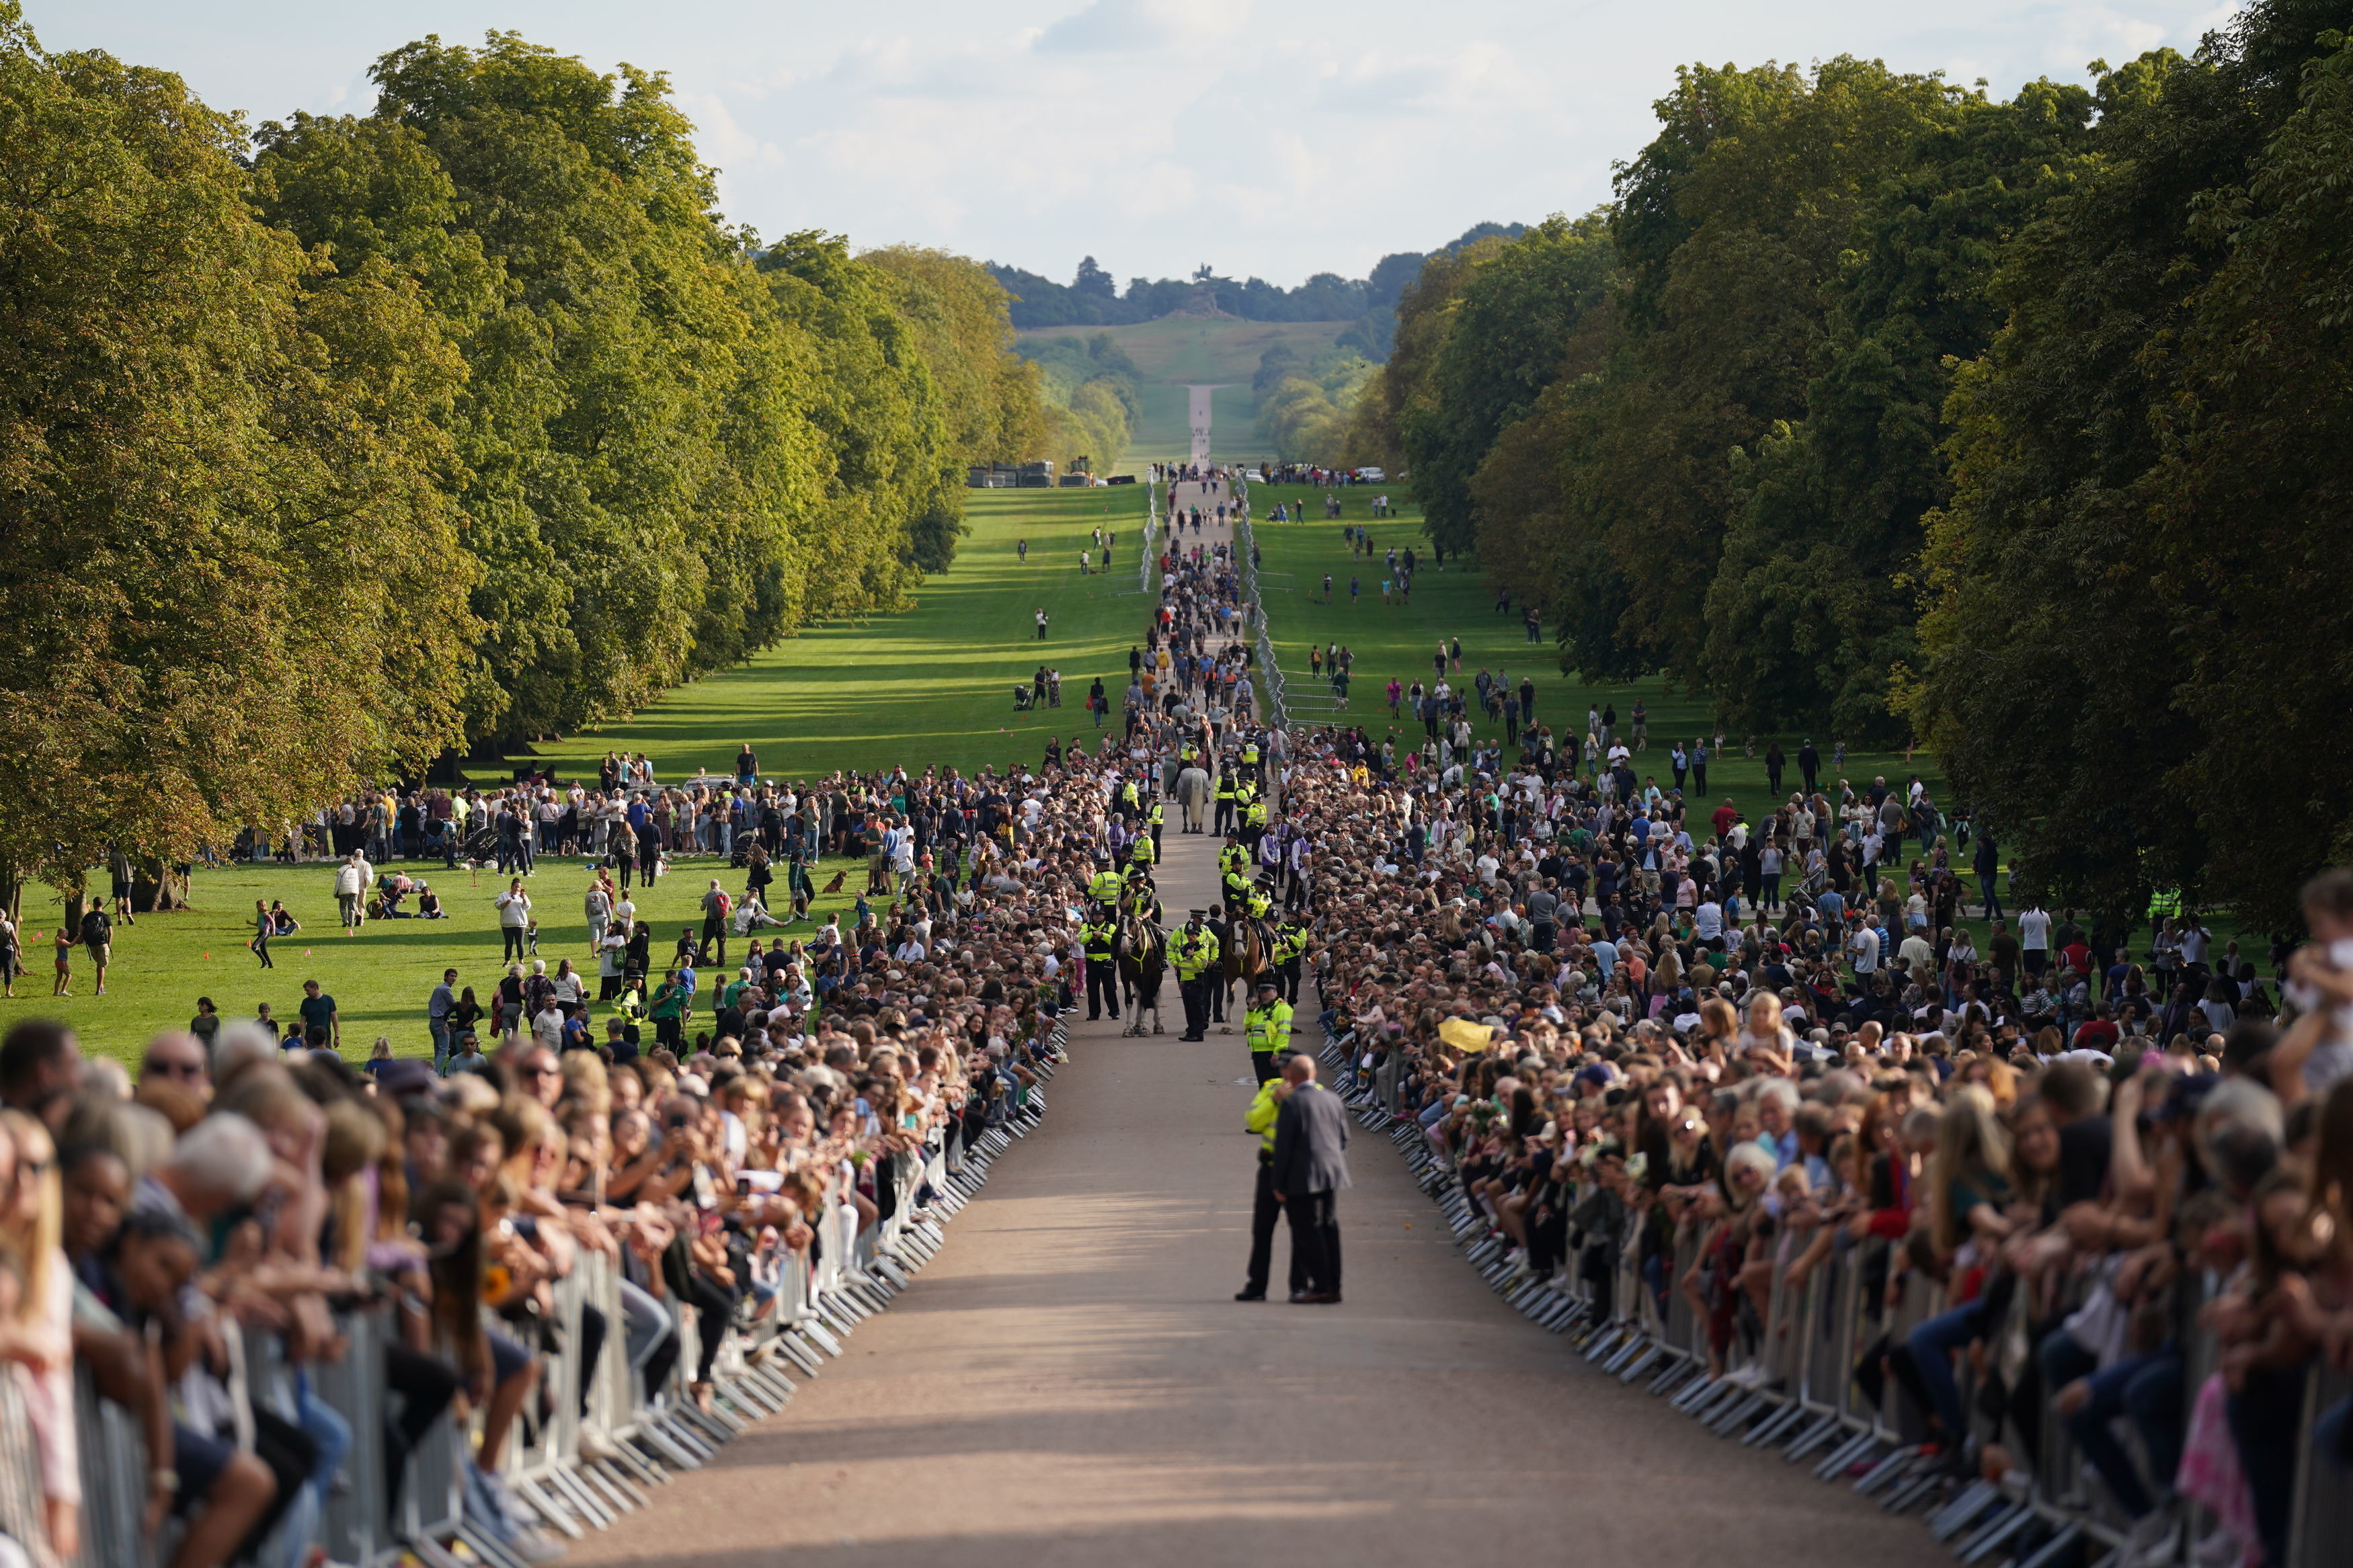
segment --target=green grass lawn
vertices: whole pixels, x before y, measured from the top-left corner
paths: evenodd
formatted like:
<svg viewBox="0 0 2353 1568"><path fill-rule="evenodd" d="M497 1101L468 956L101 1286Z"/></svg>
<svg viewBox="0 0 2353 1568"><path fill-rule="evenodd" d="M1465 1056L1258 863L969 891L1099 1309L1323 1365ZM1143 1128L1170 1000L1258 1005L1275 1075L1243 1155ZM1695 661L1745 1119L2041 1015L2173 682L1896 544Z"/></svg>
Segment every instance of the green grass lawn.
<svg viewBox="0 0 2353 1568"><path fill-rule="evenodd" d="M1514 688L1524 675L1535 680L1537 721L1582 739L1588 709L1614 702L1623 731L1638 696L1649 709L1650 748L1634 759L1638 778L1655 773L1663 788L1672 784L1667 755L1674 740L1715 735L1706 701L1652 679L1620 684L1590 682L1561 672L1549 626L1542 645L1527 643L1519 614L1497 614L1494 591L1475 561L1450 557L1442 573L1431 567L1419 512L1402 485L1343 488L1341 521L1324 521L1321 493L1309 487L1251 486L1252 528L1262 556L1261 590L1280 662L1292 689L1303 697L1324 690L1308 674L1307 646L1340 642L1355 653L1348 718L1378 738L1395 728L1401 746L1423 740L1419 724L1391 720L1382 692L1392 677L1405 685L1434 679L1431 658L1441 638L1461 637L1463 673L1449 679L1460 686L1483 668L1504 673ZM1771 807L1762 757L1769 736L1755 736L1757 757L1744 755L1745 736L1735 733L1710 768L1708 810L1729 795L1752 819ZM1878 774L1898 784L1915 772L1925 776L1939 804L1950 808L1941 774L1925 752L1907 764L1903 754L1849 751L1845 776L1861 786ZM1420 562L1410 605L1381 605L1382 558L1391 545L1414 548ZM1377 554L1353 561L1341 535L1342 521L1367 525ZM1284 525L1264 521L1278 503L1304 501L1308 520ZM1790 760L1784 789L1797 786L1796 752L1803 736L1778 737ZM1371 500L1385 492L1400 514L1386 522L1370 518ZM1831 783L1831 737L1814 736L1824 761L1825 787ZM1352 607L1346 587L1352 572L1362 580L1362 595ZM1325 573L1335 577L1333 603L1319 603ZM1477 734L1500 734L1500 726L1478 721Z"/></svg>
<svg viewBox="0 0 2353 1568"><path fill-rule="evenodd" d="M1141 385L1139 416L1132 432L1124 466L1126 471L1140 471L1151 462L1184 458L1189 454L1189 395L1187 386L1164 380L1147 380Z"/></svg>
<svg viewBox="0 0 2353 1568"><path fill-rule="evenodd" d="M371 921L358 936L344 936L339 925L332 865L234 867L196 870L190 910L140 917L134 926L117 924L106 996L95 995L89 955L75 949L71 997L53 998L51 936L63 911L55 893L36 884L26 889L22 924L30 973L18 978L15 1000L0 1000L0 1029L27 1016L58 1016L77 1028L85 1049L132 1063L155 1033L185 1026L200 995L209 995L227 1018L252 1017L262 1002L281 1020L295 1018L304 980L316 978L339 1005L345 1058L363 1061L378 1034L389 1037L398 1056L429 1056L425 1004L448 966L484 998L503 972L494 899L505 882L492 871L444 871L438 862L417 861L398 868L430 883L450 913L448 920ZM593 976L582 900L590 879L581 861L543 858L529 884L540 926L539 952L553 972L562 957ZM740 897L743 879L712 858L681 858L651 888L632 889L640 910L654 924L656 966L667 960L681 925L700 925L699 901L713 875ZM264 971L247 949L254 900L281 900L305 929L271 944L276 968ZM851 894L817 900L818 916L853 906L862 865L848 879ZM599 1039L607 1010L598 1006L593 1015ZM812 928L803 923L785 933L806 936ZM743 945L731 940L728 957L737 959Z"/></svg>
<svg viewBox="0 0 2353 1568"><path fill-rule="evenodd" d="M1144 634L1148 609L1137 582L1146 487L1140 485L1073 489L971 491L966 510L973 528L950 571L926 580L913 609L898 614L812 628L740 666L681 687L627 721L537 746L535 755L565 776L593 776L607 750L646 752L665 782L707 770L730 773L740 743L751 741L765 775L808 780L839 769L1036 764L1049 733L1093 734L1082 700L1091 679L1101 675L1114 701L1125 684L1127 648ZM1063 707L1016 714L1009 694L1043 662L1061 671ZM1118 535L1112 574L1080 574L1079 556L1099 525ZM1049 639L1037 641L1033 612L1042 605L1050 616ZM1029 546L1026 564L1015 547L1024 538Z"/></svg>
<svg viewBox="0 0 2353 1568"><path fill-rule="evenodd" d="M591 776L608 748L649 753L661 780L674 781L703 768L730 773L738 744L750 739L767 775L809 780L838 769L1037 763L1048 734L1094 737L1082 701L1089 680L1100 673L1114 696L1124 686L1127 647L1143 634L1148 606L1136 584L1145 488L973 492L973 528L952 571L929 579L905 613L813 629L742 666L681 688L629 721L540 749L562 777ZM265 1000L280 1018L292 1018L303 980L316 977L341 1005L345 1056L362 1060L377 1034L389 1035L399 1055L426 1054L425 1002L447 966L486 993L502 973L495 906L501 878L419 862L404 868L431 883L452 914L448 921L380 921L348 938L339 929L331 867L237 867L196 872L190 910L150 916L117 931L107 996L95 996L88 956L76 949L72 997L50 999L51 936L63 910L52 890L28 887L23 905L24 949L34 968L0 1005L0 1019L54 1015L76 1026L89 1049L132 1060L157 1031L185 1026L199 995L211 995L226 1017L249 1017ZM580 862L543 859L531 884L542 929L540 954L591 972L582 900L589 878ZM655 923L657 957L666 956L681 924L700 923L699 901L712 874L740 895L742 880L713 858L686 858L638 901ZM282 900L306 929L272 945L277 968L263 972L245 947L254 900ZM1062 670L1064 707L1016 715L1009 691L1043 660ZM1097 525L1120 535L1113 573L1081 576L1077 558ZM863 868L849 878L850 896L818 900L818 915L852 906ZM1035 639L1033 612L1042 605L1050 616L1048 641Z"/></svg>
<svg viewBox="0 0 2353 1568"><path fill-rule="evenodd" d="M1151 461L1188 457L1190 448L1187 384L1230 384L1214 395L1212 454L1219 461L1261 458L1269 447L1258 426L1249 384L1267 349L1287 344L1306 359L1329 349L1349 322L1265 322L1218 317L1172 316L1144 323L1109 328L1077 326L1026 330L1025 336L1110 334L1135 362L1144 377L1143 406L1124 462L1125 471L1136 471Z"/></svg>

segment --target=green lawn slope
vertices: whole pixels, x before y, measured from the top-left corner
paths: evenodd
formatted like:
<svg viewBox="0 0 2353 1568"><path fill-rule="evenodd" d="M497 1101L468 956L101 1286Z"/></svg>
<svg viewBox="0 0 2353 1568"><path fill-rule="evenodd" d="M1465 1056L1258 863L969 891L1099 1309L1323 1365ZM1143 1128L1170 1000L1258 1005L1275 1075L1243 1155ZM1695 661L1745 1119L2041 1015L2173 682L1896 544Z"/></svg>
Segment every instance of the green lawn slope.
<svg viewBox="0 0 2353 1568"><path fill-rule="evenodd" d="M625 721L537 746L531 760L551 764L563 775L593 774L607 750L646 752L661 780L731 769L739 744L752 742L765 773L809 779L843 767L869 770L934 763L965 769L1039 760L1047 734L1091 731L1082 695L1098 674L1114 694L1125 684L1127 647L1143 634L1148 611L1137 580L1146 487L1136 485L1070 489L970 491L966 511L972 528L950 571L928 578L905 613L812 628L735 668L684 686ZM1029 679L1041 662L1060 669L1064 707L1016 714L1009 696L1015 681ZM1080 556L1099 526L1117 534L1113 572L1081 576ZM1041 606L1050 614L1048 640L1037 641L1033 613Z"/></svg>
<svg viewBox="0 0 2353 1568"><path fill-rule="evenodd" d="M741 667L683 687L628 721L544 746L525 761L553 765L562 777L591 776L607 748L649 753L661 780L730 769L740 742L752 741L766 774L809 779L838 769L1037 763L1049 731L1093 739L1082 692L1097 673L1115 694L1124 684L1127 647L1143 633L1149 604L1137 586L1145 487L973 492L972 528L953 570L927 580L907 613L813 629ZM380 1033L405 1057L427 1051L425 1003L446 966L486 993L503 972L493 898L504 884L497 876L415 861L402 868L430 881L452 913L447 921L377 921L354 937L340 931L330 866L199 868L192 882L193 908L118 929L107 996L96 996L88 955L76 949L71 997L51 999L51 935L64 913L54 889L29 886L23 905L23 946L31 971L0 1004L0 1028L27 1016L62 1016L92 1049L130 1061L157 1031L185 1026L199 995L211 995L226 1016L252 1016L259 1002L290 1018L309 977L339 1000L346 1057L359 1061ZM590 971L583 900L589 876L582 863L543 858L532 880L543 957ZM655 921L663 955L716 874L739 894L742 878L712 858L685 858L638 900ZM263 972L246 948L254 900L282 900L306 929L272 945L278 968ZM1010 688L1045 661L1063 673L1065 706L1025 714L1011 711ZM1119 534L1113 574L1081 576L1077 558L1097 525ZM852 906L862 867L839 895L818 900L818 914ZM1032 613L1042 605L1050 614L1049 640L1038 643Z"/></svg>
<svg viewBox="0 0 2353 1568"><path fill-rule="evenodd" d="M1535 680L1538 721L1582 739L1589 709L1613 702L1624 728L1637 696L1649 707L1650 749L1634 759L1637 775L1672 784L1668 757L1673 740L1714 736L1707 703L1654 678L1624 684L1596 683L1561 672L1550 626L1540 646L1528 643L1517 608L1498 614L1495 595L1475 560L1450 557L1443 572L1431 566L1418 509L1402 485L1341 489L1342 520L1324 521L1321 492L1299 487L1250 486L1254 535L1261 553L1261 590L1281 667L1300 700L1298 718L1319 718L1324 689L1308 677L1308 646L1340 642L1356 654L1348 717L1378 739L1395 729L1401 743L1423 739L1419 724L1392 720L1381 694L1389 680L1430 682L1438 643L1459 637L1463 644L1461 684L1483 668L1506 675L1514 688L1524 675ZM1755 736L1757 757L1745 755L1746 736L1732 733L1723 756L1710 765L1710 809L1728 795L1752 817L1769 807L1763 756L1767 736ZM1849 752L1846 776L1861 786L1878 774L1898 784L1916 771L1940 803L1949 806L1939 773L1925 752L1908 763L1903 753ZM1421 562L1409 605L1380 603L1383 558L1390 546L1414 548ZM1377 553L1353 561L1341 528L1349 521L1367 526ZM1266 521L1277 504L1304 502L1308 520L1287 525ZM1371 501L1383 493L1398 505L1397 519L1372 520ZM1795 754L1803 736L1780 737L1790 761L1783 787L1796 787ZM1830 773L1832 736L1813 736ZM1332 604L1320 603L1324 574L1335 577ZM1346 587L1353 573L1363 590L1352 605ZM1480 722L1478 734L1500 733L1500 726Z"/></svg>

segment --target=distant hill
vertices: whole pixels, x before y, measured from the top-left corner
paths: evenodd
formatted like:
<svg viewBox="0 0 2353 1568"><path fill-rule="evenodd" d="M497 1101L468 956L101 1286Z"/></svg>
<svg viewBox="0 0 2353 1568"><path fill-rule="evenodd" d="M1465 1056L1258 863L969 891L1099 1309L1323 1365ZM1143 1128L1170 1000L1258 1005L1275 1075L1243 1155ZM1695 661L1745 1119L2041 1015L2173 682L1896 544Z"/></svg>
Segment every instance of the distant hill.
<svg viewBox="0 0 2353 1568"><path fill-rule="evenodd" d="M1188 279L1131 279L1124 292L1091 256L1082 259L1070 285L1018 268L987 262L987 268L1013 295L1012 323L1023 331L1070 326L1119 327L1180 314L1205 317L1222 315L1257 322L1348 322L1340 342L1375 361L1385 360L1393 345L1395 303L1431 252L1385 256L1365 279L1348 279L1331 273L1318 273L1295 289L1285 289L1256 278L1238 281L1219 275L1205 263ZM1517 237L1525 225L1479 224L1433 254L1448 254L1492 235Z"/></svg>
<svg viewBox="0 0 2353 1568"><path fill-rule="evenodd" d="M1124 451L1114 458L1106 436L1086 449L1096 460L1096 472L1132 470L1152 460L1182 458L1189 451L1188 384L1214 384L1212 455L1219 459L1259 459L1274 455L1272 440L1261 426L1251 382L1271 351L1308 362L1329 352L1345 322L1254 322L1231 316L1176 312L1145 322L1118 326L1069 325L1031 330L1016 340L1016 353L1039 362L1050 383L1075 367L1074 354L1082 353L1098 368L1113 363L1113 350L1137 377L1135 416Z"/></svg>

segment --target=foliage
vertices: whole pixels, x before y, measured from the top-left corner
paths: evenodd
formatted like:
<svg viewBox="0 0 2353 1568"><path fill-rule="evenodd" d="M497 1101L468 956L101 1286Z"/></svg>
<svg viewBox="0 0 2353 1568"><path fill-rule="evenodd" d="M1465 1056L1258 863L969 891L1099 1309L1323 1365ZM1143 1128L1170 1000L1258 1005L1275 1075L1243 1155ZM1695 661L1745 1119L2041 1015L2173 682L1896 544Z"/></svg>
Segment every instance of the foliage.
<svg viewBox="0 0 2353 1568"><path fill-rule="evenodd" d="M1620 680L1663 673L1738 732L1934 746L1959 793L2048 899L2123 921L2161 887L2232 904L2249 925L2289 928L2301 879L2353 852L2353 793L2325 739L2353 687L2352 567L2333 527L2353 496L2353 78L2344 0L2262 0L2187 57L2162 50L2094 74L2093 90L2035 81L2008 102L1847 58L1811 69L1687 68L1659 107L1659 133L1621 172L1588 271L1538 267L1557 228L1428 261L1396 302L1396 349L1357 410L1358 440L1410 472L1430 536L1455 550L1473 537L1490 580L1541 605L1569 669Z"/></svg>
<svg viewBox="0 0 2353 1568"><path fill-rule="evenodd" d="M2297 882L2346 847L2353 804L2315 740L2343 703L2343 567L2330 531L2346 494L2345 68L2338 5L2277 0L2248 8L2189 58L2160 51L2101 75L2092 163L2006 253L1995 287L2009 317L1986 354L1964 370L1953 394L1952 503L1929 523L1932 601L1919 629L1925 665L1907 706L1968 793L2005 823L2022 871L2063 900L2129 917L2158 886L2232 899L2251 923L2291 929Z"/></svg>
<svg viewBox="0 0 2353 1568"><path fill-rule="evenodd" d="M1096 472L1107 472L1122 459L1141 411L1143 378L1134 361L1108 333L1096 332L1082 339L1069 335L1019 340L1016 347L1037 372L1047 407L1048 442L1064 463L1086 458Z"/></svg>
<svg viewBox="0 0 2353 1568"><path fill-rule="evenodd" d="M427 290L470 372L450 421L467 551L480 563L470 607L484 627L468 725L476 741L545 733L636 707L681 677L735 661L832 603L810 596L797 532L833 539L818 528L820 437L806 412L817 355L769 302L740 237L716 221L710 184L660 78L628 69L617 80L509 35L492 35L480 51L424 40L377 61L378 103L365 120L302 118L262 128L254 186L264 216L321 247L339 270L372 261L402 268Z"/></svg>
<svg viewBox="0 0 2353 1568"><path fill-rule="evenodd" d="M0 658L0 904L35 875L72 892L111 843L153 866L255 825L273 830L361 784L421 771L453 746L490 747L626 713L682 679L740 662L811 619L895 606L923 571L947 567L962 528L965 463L1035 446L1046 424L1037 373L1012 353L1005 293L973 262L913 249L853 259L842 240L802 234L772 249L719 218L712 183L661 77L627 68L610 77L503 33L470 50L428 37L378 59L371 113L244 127L193 100L176 77L94 54L45 54L11 0L0 0L0 197L12 216L0 270L10 403L0 419L0 483L13 524L0 595L16 634Z"/></svg>
<svg viewBox="0 0 2353 1568"><path fill-rule="evenodd" d="M1266 350L1251 383L1258 416L1281 460L1338 467L1346 463L1351 410L1376 368L1353 350L1338 347L1308 359L1285 343Z"/></svg>
<svg viewBox="0 0 2353 1568"><path fill-rule="evenodd" d="M758 263L782 316L816 345L817 363L809 416L824 437L828 468L824 505L828 525L801 542L808 555L813 613L830 616L895 607L914 579L909 566L918 558L917 522L927 516L949 516L943 492L965 483L962 458L952 444L941 398L914 332L898 310L902 289L896 275L851 258L845 239L811 231L792 235L763 254ZM921 546L944 565L953 533Z"/></svg>
<svg viewBox="0 0 2353 1568"><path fill-rule="evenodd" d="M1584 316L1604 300L1615 261L1606 217L1599 214L1572 223L1556 215L1514 240L1484 240L1459 253L1445 275L1454 282L1450 291L1415 287L1402 304L1401 333L1416 344L1414 354L1399 353L1385 375L1419 377L1396 395L1398 467L1411 472L1431 541L1458 554L1473 547L1482 528L1472 479L1504 429L1527 415L1563 366L1564 352Z"/></svg>
<svg viewBox="0 0 2353 1568"><path fill-rule="evenodd" d="M0 422L0 488L12 525L0 566L0 607L13 632L0 656L0 881L12 902L20 877L37 872L72 892L111 841L143 857L179 858L250 821L279 822L381 770L418 765L454 739L474 627L464 605L473 577L441 479L452 459L441 424L464 374L414 281L379 261L329 274L248 205L238 125L192 100L178 78L93 54L46 55L10 0L0 0L0 199L13 217L0 260L0 361L10 395Z"/></svg>
<svg viewBox="0 0 2353 1568"><path fill-rule="evenodd" d="M962 530L964 467L1035 444L1045 418L1034 379L1010 353L1004 293L976 265L935 251L899 250L855 260L841 241L797 235L773 249L726 226L663 79L628 68L610 78L510 35L493 34L480 50L421 41L377 62L378 104L368 117L298 117L260 130L253 190L263 215L316 248L339 273L379 264L416 280L469 371L447 423L481 651L467 699L469 738L494 746L628 712L677 680L738 662L814 618L898 605L920 571L946 569Z"/></svg>
<svg viewBox="0 0 2353 1568"><path fill-rule="evenodd" d="M900 245L864 253L860 260L898 277L902 289L896 309L910 326L942 403L949 441L957 467L1020 460L1043 448L1049 437L1039 369L1015 353L1008 294L979 263L943 251ZM916 563L928 572L947 569L957 537L964 533L964 489L952 484L934 496L932 510L914 522Z"/></svg>
<svg viewBox="0 0 2353 1568"><path fill-rule="evenodd" d="M1941 416L1955 364L1981 353L2002 318L1989 283L2002 247L2054 193L2067 189L2086 154L2091 94L2039 81L2009 104L1963 99L1953 120L1916 136L1905 161L1880 187L1831 289L1826 331L1799 419L1777 423L1731 461L1731 508L1719 563L1706 592L1701 670L1728 719L1744 729L1793 730L1893 742L1902 731L1887 703L1889 672L1915 664L1916 573L1925 515L1947 498L1940 446L1953 432Z"/></svg>
<svg viewBox="0 0 2353 1568"><path fill-rule="evenodd" d="M2353 169L2353 56L2340 34L2322 37L2325 54L2302 74L2300 106L2265 147L2242 187L2219 189L2192 214L2192 232L2228 256L2195 303L2181 347L2181 401L2159 411L2167 449L2150 485L2155 552L2167 566L2151 583L2168 607L2179 677L2172 700L2199 727L2198 746L2177 763L2169 780L2185 794L2207 851L2203 885L2262 929L2294 930L2291 891L2320 868L2353 858L2353 784L2328 743L2353 685L2352 565L2342 544L2342 522L2353 502L2353 406L2344 369L2353 359L2353 208L2347 201L2347 172ZM2249 809L2250 759L2261 757L2271 809Z"/></svg>

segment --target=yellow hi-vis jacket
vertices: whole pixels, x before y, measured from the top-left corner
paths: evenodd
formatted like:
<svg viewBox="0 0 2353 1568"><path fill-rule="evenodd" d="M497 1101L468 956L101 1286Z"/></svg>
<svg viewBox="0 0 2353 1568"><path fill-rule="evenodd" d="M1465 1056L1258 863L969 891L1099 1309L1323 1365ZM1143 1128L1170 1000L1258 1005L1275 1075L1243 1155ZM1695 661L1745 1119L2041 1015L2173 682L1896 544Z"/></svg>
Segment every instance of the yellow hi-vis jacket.
<svg viewBox="0 0 2353 1568"><path fill-rule="evenodd" d="M1187 926L1179 928L1169 941L1170 959L1180 981L1195 979L1206 969L1219 961L1219 942L1215 935L1204 928L1197 929Z"/></svg>
<svg viewBox="0 0 2353 1568"><path fill-rule="evenodd" d="M1273 1051L1288 1045L1293 1009L1290 1004L1278 998L1263 1008L1253 1007L1245 1014L1246 1033L1250 1050L1254 1054Z"/></svg>
<svg viewBox="0 0 2353 1568"><path fill-rule="evenodd" d="M1271 1159L1280 1105L1276 1096L1282 1079L1270 1079L1259 1086L1257 1095L1246 1114L1245 1128L1247 1131L1257 1134L1261 1141L1261 1158L1268 1161Z"/></svg>

